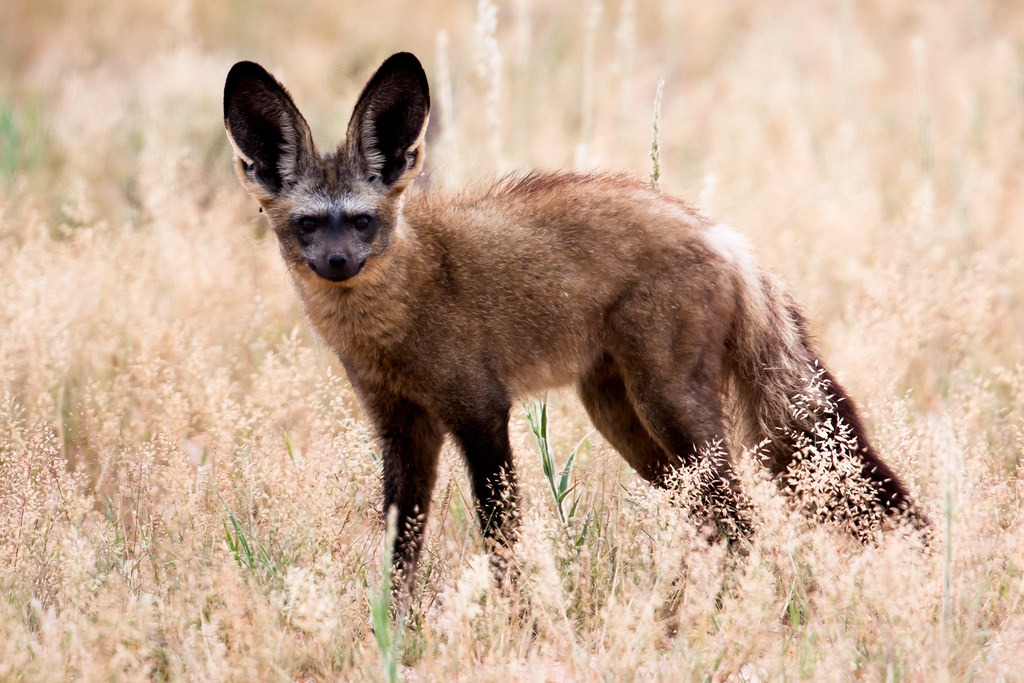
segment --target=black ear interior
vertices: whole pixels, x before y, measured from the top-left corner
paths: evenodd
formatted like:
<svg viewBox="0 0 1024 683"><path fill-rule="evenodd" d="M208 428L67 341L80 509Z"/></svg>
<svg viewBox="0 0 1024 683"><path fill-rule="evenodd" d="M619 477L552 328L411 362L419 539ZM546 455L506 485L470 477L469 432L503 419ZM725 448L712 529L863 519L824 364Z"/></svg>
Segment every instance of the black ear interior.
<svg viewBox="0 0 1024 683"><path fill-rule="evenodd" d="M280 191L286 182L281 169L282 157L286 154L294 155L290 162L296 163L308 136L308 127L287 91L269 72L254 62L243 61L234 65L227 75L224 93L224 114L226 126L239 151L247 157L246 163L252 167L255 180L274 193Z"/></svg>
<svg viewBox="0 0 1024 683"><path fill-rule="evenodd" d="M371 172L377 174L386 185L394 184L407 170L415 165L419 151L410 149L416 142L426 122L430 106L428 81L419 60L413 54L404 52L393 55L384 62L366 85L355 107L349 126L349 140L355 141Z"/></svg>

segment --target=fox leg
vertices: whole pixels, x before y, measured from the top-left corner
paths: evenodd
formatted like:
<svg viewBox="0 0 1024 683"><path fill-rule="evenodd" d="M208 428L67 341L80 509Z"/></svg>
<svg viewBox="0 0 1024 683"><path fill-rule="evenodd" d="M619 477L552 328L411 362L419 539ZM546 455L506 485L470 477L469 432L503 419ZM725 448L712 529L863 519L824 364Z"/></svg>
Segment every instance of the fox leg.
<svg viewBox="0 0 1024 683"><path fill-rule="evenodd" d="M396 401L367 406L378 427L378 435L382 450L384 503L385 516L394 507L397 513L397 526L393 549L393 592L401 594L401 599L407 599L411 592L436 475L437 465L444 434L441 424L417 405L402 401Z"/></svg>
<svg viewBox="0 0 1024 683"><path fill-rule="evenodd" d="M487 414L467 419L463 417L451 425L452 431L463 453L472 483L477 504L477 510L484 539L499 574L503 574L508 562L508 549L516 539L518 519L516 509L518 495L508 430L509 406L506 404Z"/></svg>
<svg viewBox="0 0 1024 683"><path fill-rule="evenodd" d="M689 387L692 393L683 401L664 384L647 379L641 374L632 377L629 385L617 363L606 355L580 378L578 390L584 406L598 430L641 476L658 486L670 486L672 472L681 467L691 468L706 464L710 466L710 476L698 478L698 494L718 532L731 541L749 537L752 532L752 512L727 456L716 457L709 463L701 463L700 447L723 438L722 417L717 398L701 387Z"/></svg>
<svg viewBox="0 0 1024 683"><path fill-rule="evenodd" d="M653 439L627 398L625 384L613 361L606 356L581 377L577 388L580 398L594 425L604 437L645 480L663 486L665 477L671 470L672 459L669 453Z"/></svg>

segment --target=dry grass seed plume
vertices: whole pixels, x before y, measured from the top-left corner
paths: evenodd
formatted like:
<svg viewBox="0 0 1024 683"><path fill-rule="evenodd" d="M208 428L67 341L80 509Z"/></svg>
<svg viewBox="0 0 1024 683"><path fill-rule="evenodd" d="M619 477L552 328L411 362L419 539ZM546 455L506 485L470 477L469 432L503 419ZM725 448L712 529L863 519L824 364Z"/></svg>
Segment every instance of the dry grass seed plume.
<svg viewBox="0 0 1024 683"><path fill-rule="evenodd" d="M411 678L616 678L1009 679L1024 667L1020 454L1024 445L1023 194L1020 170L1023 15L1011 4L991 1L912 6L898 2L752 5L613 2L604 4L479 3L479 8L406 2L387 12L317 1L298 14L242 4L81 3L57 8L16 0L0 9L0 582L0 679L351 679L386 675L367 607L380 586L382 536L374 451L343 375L305 326L264 224L236 187L220 126L219 89L230 62L247 56L267 63L289 83L317 131L336 134L371 65L398 48L431 55L438 32L445 31L450 107L430 181L447 188L502 168L569 167L582 139L588 164L649 173L651 104L659 79L666 78L659 129L664 191L694 198L714 184L716 215L741 229L806 304L825 355L865 409L880 452L895 463L939 527L937 551L923 555L897 533L865 548L800 516L745 456L738 465L762 524L753 549L722 592L722 548L710 547L665 495L642 484L597 436L574 465L577 512L565 527L558 520L524 416L512 418L525 509L519 548L522 597L502 597L490 582L461 465L446 455L428 538L416 615L403 637L399 674ZM571 396L551 396L552 449L559 464L590 428ZM666 633L663 606L676 598L675 633ZM583 64L593 71L584 95Z"/></svg>

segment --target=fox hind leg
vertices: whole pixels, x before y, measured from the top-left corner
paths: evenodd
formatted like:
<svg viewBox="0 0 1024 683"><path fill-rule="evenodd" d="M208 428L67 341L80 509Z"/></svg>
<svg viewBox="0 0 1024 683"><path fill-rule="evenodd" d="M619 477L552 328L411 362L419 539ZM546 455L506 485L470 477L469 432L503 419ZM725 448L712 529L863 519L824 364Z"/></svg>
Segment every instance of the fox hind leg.
<svg viewBox="0 0 1024 683"><path fill-rule="evenodd" d="M593 423L608 441L644 479L663 488L672 484L672 474L681 468L707 468L696 478L697 490L704 512L720 534L731 542L751 537L752 531L752 512L750 504L742 492L727 455L701 452L701 446L710 446L723 435L723 421L716 396L703 397L707 387L692 387L698 393L687 400L674 400L669 389L641 377L633 377L630 386L620 366L607 354L585 372L578 382L579 396ZM699 412L688 408L693 405L704 406Z"/></svg>
<svg viewBox="0 0 1024 683"><path fill-rule="evenodd" d="M604 437L644 479L657 485L664 486L666 475L670 472L672 459L668 452L652 438L627 397L625 384L615 364L609 357L604 357L581 377L577 388L579 396L593 424Z"/></svg>

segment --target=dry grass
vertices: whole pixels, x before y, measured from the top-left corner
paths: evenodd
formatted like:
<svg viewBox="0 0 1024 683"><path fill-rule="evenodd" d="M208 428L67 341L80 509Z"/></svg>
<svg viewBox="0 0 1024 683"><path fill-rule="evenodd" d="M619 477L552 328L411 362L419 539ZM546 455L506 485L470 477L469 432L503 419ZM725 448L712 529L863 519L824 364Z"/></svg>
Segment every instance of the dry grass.
<svg viewBox="0 0 1024 683"><path fill-rule="evenodd" d="M1024 478L1024 191L1022 177L1024 13L1012 1L713 2L498 3L496 30L476 18L491 3L311 2L301 10L244 2L5 2L0 7L0 600L0 680L113 679L386 679L390 657L410 680L781 679L1014 680L1024 668ZM895 534L869 548L794 514L746 457L739 460L763 523L750 558L723 581L721 548L708 547L663 495L644 486L599 438L593 436L575 464L576 513L561 525L524 414L512 418L525 504L521 596L504 598L492 587L457 454L447 451L421 571L422 596L397 646L381 648L371 627L370 604L380 591L383 535L373 446L342 372L308 329L261 217L233 178L219 110L223 77L235 59L257 58L287 82L322 144L342 134L352 100L376 62L402 48L425 59L445 123L428 148L434 186L450 187L507 169L582 164L649 174L653 99L661 78L660 181L665 191L688 196L750 236L761 259L783 274L807 309L830 366L863 405L878 445L936 519L940 541L930 554ZM558 467L590 427L570 395L551 396L552 448Z"/></svg>

